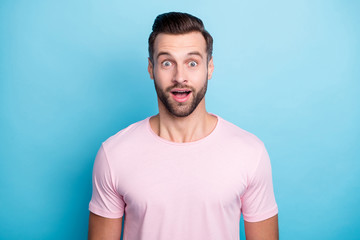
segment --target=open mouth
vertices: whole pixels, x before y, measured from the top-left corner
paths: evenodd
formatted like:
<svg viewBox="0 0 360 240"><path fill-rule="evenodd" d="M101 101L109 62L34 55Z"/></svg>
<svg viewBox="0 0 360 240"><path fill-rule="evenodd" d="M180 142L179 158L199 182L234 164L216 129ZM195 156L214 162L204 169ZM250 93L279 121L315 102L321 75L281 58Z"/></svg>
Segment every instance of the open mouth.
<svg viewBox="0 0 360 240"><path fill-rule="evenodd" d="M178 98L184 98L188 96L191 92L192 91L182 90L178 90L176 91L172 91L170 92Z"/></svg>
<svg viewBox="0 0 360 240"><path fill-rule="evenodd" d="M186 89L173 89L171 92L173 99L178 102L183 103L181 102L186 102L190 97L191 91Z"/></svg>

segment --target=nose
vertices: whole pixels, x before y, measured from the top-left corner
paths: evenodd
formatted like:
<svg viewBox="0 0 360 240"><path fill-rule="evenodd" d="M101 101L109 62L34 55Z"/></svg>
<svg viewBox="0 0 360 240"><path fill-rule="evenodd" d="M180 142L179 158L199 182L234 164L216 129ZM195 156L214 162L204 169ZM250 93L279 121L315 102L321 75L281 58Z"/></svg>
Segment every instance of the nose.
<svg viewBox="0 0 360 240"><path fill-rule="evenodd" d="M187 82L186 73L184 67L180 65L177 65L175 69L174 77L173 78L173 82L178 83L182 83Z"/></svg>

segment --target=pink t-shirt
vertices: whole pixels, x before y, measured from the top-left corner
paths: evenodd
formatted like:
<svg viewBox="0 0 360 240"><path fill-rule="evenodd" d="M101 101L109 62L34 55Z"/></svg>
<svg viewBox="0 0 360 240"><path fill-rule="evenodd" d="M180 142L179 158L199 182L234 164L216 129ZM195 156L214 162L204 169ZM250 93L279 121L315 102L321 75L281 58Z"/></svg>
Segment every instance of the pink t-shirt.
<svg viewBox="0 0 360 240"><path fill-rule="evenodd" d="M175 143L161 138L152 131L148 118L131 125L110 138L103 143L98 153L94 164L93 177L93 193L89 206L89 210L98 215L108 218L121 218L125 211L124 240L233 240L239 240L239 224L241 211L245 221L254 222L264 220L277 214L278 210L273 191L270 161L263 143L255 136L217 116L218 120L216 127L210 135L198 141L185 143Z"/></svg>

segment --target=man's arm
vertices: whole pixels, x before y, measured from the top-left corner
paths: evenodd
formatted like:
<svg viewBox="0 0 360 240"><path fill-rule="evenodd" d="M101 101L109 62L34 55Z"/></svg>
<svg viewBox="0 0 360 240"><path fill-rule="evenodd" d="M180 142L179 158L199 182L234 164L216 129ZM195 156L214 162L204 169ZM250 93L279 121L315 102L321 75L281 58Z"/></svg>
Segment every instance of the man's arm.
<svg viewBox="0 0 360 240"><path fill-rule="evenodd" d="M276 215L272 217L263 221L257 222L250 222L244 221L246 239L249 240L278 240L279 238L278 225L278 215Z"/></svg>
<svg viewBox="0 0 360 240"><path fill-rule="evenodd" d="M99 216L90 212L89 221L89 223L88 240L120 240L121 234L122 228L121 230L122 224L122 218L112 219Z"/></svg>

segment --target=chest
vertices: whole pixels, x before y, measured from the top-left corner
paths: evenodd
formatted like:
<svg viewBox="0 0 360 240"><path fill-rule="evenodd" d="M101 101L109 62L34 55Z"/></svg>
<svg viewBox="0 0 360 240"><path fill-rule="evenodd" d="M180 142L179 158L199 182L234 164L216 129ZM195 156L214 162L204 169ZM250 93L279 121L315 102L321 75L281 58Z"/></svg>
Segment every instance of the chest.
<svg viewBox="0 0 360 240"><path fill-rule="evenodd" d="M157 214L171 212L174 214L178 211L182 213L187 211L191 212L201 209L218 209L229 210L240 209L241 205L240 197L246 188L246 172L238 156L231 156L224 154L209 154L209 152L174 152L170 154L159 151L157 152L144 154L141 158L131 159L127 169L119 169L119 176L123 176L117 180L117 186L118 191L124 198L127 210L141 214L147 211L151 212L156 210Z"/></svg>

